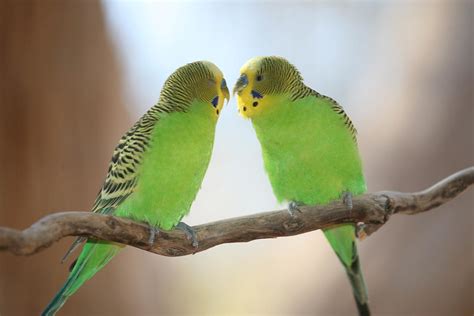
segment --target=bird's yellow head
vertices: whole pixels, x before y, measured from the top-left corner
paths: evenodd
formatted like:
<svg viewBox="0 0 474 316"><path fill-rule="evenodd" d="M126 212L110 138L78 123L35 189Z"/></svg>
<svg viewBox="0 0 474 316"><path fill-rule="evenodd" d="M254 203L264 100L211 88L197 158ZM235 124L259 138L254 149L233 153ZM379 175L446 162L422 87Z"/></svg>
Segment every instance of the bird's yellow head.
<svg viewBox="0 0 474 316"><path fill-rule="evenodd" d="M227 85L222 73L218 67L209 61L197 61L185 65L177 69L166 81L162 90L159 103L160 107L164 108L168 111L186 111L194 100L206 103L217 118L222 110L225 100L229 101L230 95Z"/></svg>
<svg viewBox="0 0 474 316"><path fill-rule="evenodd" d="M246 118L253 118L267 111L272 108L272 104L275 104L274 99L282 95L288 94L290 98L295 92L304 87L303 80L298 70L284 58L275 56L269 56L267 57L256 57L251 59L244 64L240 70L240 76L235 85L233 91L237 96L238 109L241 115Z"/></svg>
<svg viewBox="0 0 474 316"><path fill-rule="evenodd" d="M226 81L224 78L223 74L219 68L214 64L208 61L201 61L209 70L212 73L213 77L210 81L211 90L213 90L215 95L211 98L211 104L215 109L216 115L218 116L222 109L224 104L224 100L229 101L230 97L229 89L228 89Z"/></svg>

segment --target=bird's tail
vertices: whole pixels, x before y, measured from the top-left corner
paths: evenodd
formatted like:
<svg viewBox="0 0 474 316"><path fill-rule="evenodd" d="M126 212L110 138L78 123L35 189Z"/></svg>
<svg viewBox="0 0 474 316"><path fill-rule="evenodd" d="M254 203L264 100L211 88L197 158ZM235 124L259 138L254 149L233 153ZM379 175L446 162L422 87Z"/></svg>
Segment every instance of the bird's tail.
<svg viewBox="0 0 474 316"><path fill-rule="evenodd" d="M88 241L85 245L70 273L68 278L63 286L41 314L43 316L48 316L55 315L56 313L63 305L70 296L75 293L82 284L89 279L109 262L123 247L119 245L100 241Z"/></svg>
<svg viewBox="0 0 474 316"><path fill-rule="evenodd" d="M364 316L369 316L370 312L368 304L368 298L367 291L362 272L360 266L359 258L358 255L350 268L345 268L349 279L352 286L354 296L359 314L359 315Z"/></svg>
<svg viewBox="0 0 474 316"><path fill-rule="evenodd" d="M345 224L332 229L323 230L329 242L344 266L351 284L358 311L360 316L370 316L370 311L368 303L368 296L366 287L361 269L355 238L355 227L351 224Z"/></svg>

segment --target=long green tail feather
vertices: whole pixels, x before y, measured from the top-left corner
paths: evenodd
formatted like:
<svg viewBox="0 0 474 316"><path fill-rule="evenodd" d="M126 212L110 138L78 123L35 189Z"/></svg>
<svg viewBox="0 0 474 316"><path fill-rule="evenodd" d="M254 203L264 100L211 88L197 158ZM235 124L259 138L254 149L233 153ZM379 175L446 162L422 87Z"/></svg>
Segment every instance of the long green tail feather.
<svg viewBox="0 0 474 316"><path fill-rule="evenodd" d="M69 297L76 292L83 283L89 279L109 262L123 247L118 245L113 244L100 241L88 241L85 245L70 274L64 285L45 309L41 315L44 316L48 316L55 315L57 311L61 308Z"/></svg>
<svg viewBox="0 0 474 316"><path fill-rule="evenodd" d="M360 263L355 240L355 228L351 223L346 225L342 225L335 228L324 230L325 235L334 250L338 256L341 262L344 266L352 287L354 296L359 314L362 316L370 316L370 310L368 304L368 295L362 272L360 268Z"/></svg>
<svg viewBox="0 0 474 316"><path fill-rule="evenodd" d="M356 251L356 257L351 267L346 269L347 274L351 284L359 315L364 316L370 316L370 311L368 303L368 298L366 286L364 281L362 272L360 268L360 263L359 258L357 254L357 249Z"/></svg>

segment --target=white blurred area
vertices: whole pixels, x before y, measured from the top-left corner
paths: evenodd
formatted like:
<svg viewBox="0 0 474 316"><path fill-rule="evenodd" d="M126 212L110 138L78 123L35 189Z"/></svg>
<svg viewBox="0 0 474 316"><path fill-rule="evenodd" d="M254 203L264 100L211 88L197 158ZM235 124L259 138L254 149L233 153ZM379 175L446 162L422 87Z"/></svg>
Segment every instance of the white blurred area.
<svg viewBox="0 0 474 316"><path fill-rule="evenodd" d="M473 6L470 2L390 1L356 2L199 2L103 1L108 25L122 64L125 87L120 92L127 100L134 121L157 101L163 82L174 69L188 62L205 59L216 63L224 73L230 88L237 79L241 65L249 58L260 55L278 55L286 57L299 68L307 84L319 92L333 97L343 105L357 127L369 190L418 190L457 170L473 164ZM165 258L129 248L105 269L120 269L125 287L113 290L122 314L154 315L355 315L355 307L349 286L342 268L320 231L300 236L221 246L196 255L180 258ZM435 211L413 217L395 216L382 230L359 245L374 315L459 315L473 313L473 261L472 218L473 190ZM213 156L201 190L185 222L191 225L285 207L277 204L264 171L259 146L250 123L238 116L234 98L222 112L218 125ZM95 282L106 282L107 273L100 273L78 292L76 296L85 296Z"/></svg>

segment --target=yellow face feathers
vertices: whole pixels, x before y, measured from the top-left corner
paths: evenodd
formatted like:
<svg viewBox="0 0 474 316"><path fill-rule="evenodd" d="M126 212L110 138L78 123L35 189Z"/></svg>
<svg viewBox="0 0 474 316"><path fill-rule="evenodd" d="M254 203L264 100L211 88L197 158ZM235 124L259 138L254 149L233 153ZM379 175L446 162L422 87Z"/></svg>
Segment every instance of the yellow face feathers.
<svg viewBox="0 0 474 316"><path fill-rule="evenodd" d="M230 93L225 80L223 74L219 68L214 64L208 61L201 61L201 63L205 65L213 75L215 79L211 81L214 89L216 89L218 98L217 103L215 106L218 111L216 111L218 115L224 104L224 100L229 101L230 99Z"/></svg>
<svg viewBox="0 0 474 316"><path fill-rule="evenodd" d="M237 100L238 110L241 115L246 118L253 117L256 113L260 112L262 108L262 104L258 104L264 100L258 100L258 94L256 99L252 94L257 78L257 74L261 61L262 57L255 57L246 62L240 69L240 76L235 85L233 89L233 94L237 96Z"/></svg>
<svg viewBox="0 0 474 316"><path fill-rule="evenodd" d="M211 104L215 109L216 116L219 115L224 105L224 99L228 102L230 98L230 94L228 89L227 84L221 71L216 65L211 62L207 61L200 61L199 63L205 66L212 75L212 77L209 81L211 91L214 91L215 96L213 96L211 100Z"/></svg>
<svg viewBox="0 0 474 316"><path fill-rule="evenodd" d="M279 96L286 95L290 98L305 87L302 78L297 69L284 58L273 56L268 57L256 57L251 59L244 64L240 70L240 76L233 90L234 94L237 94L237 101L240 114L246 118L251 118L269 110L273 104L272 99Z"/></svg>

